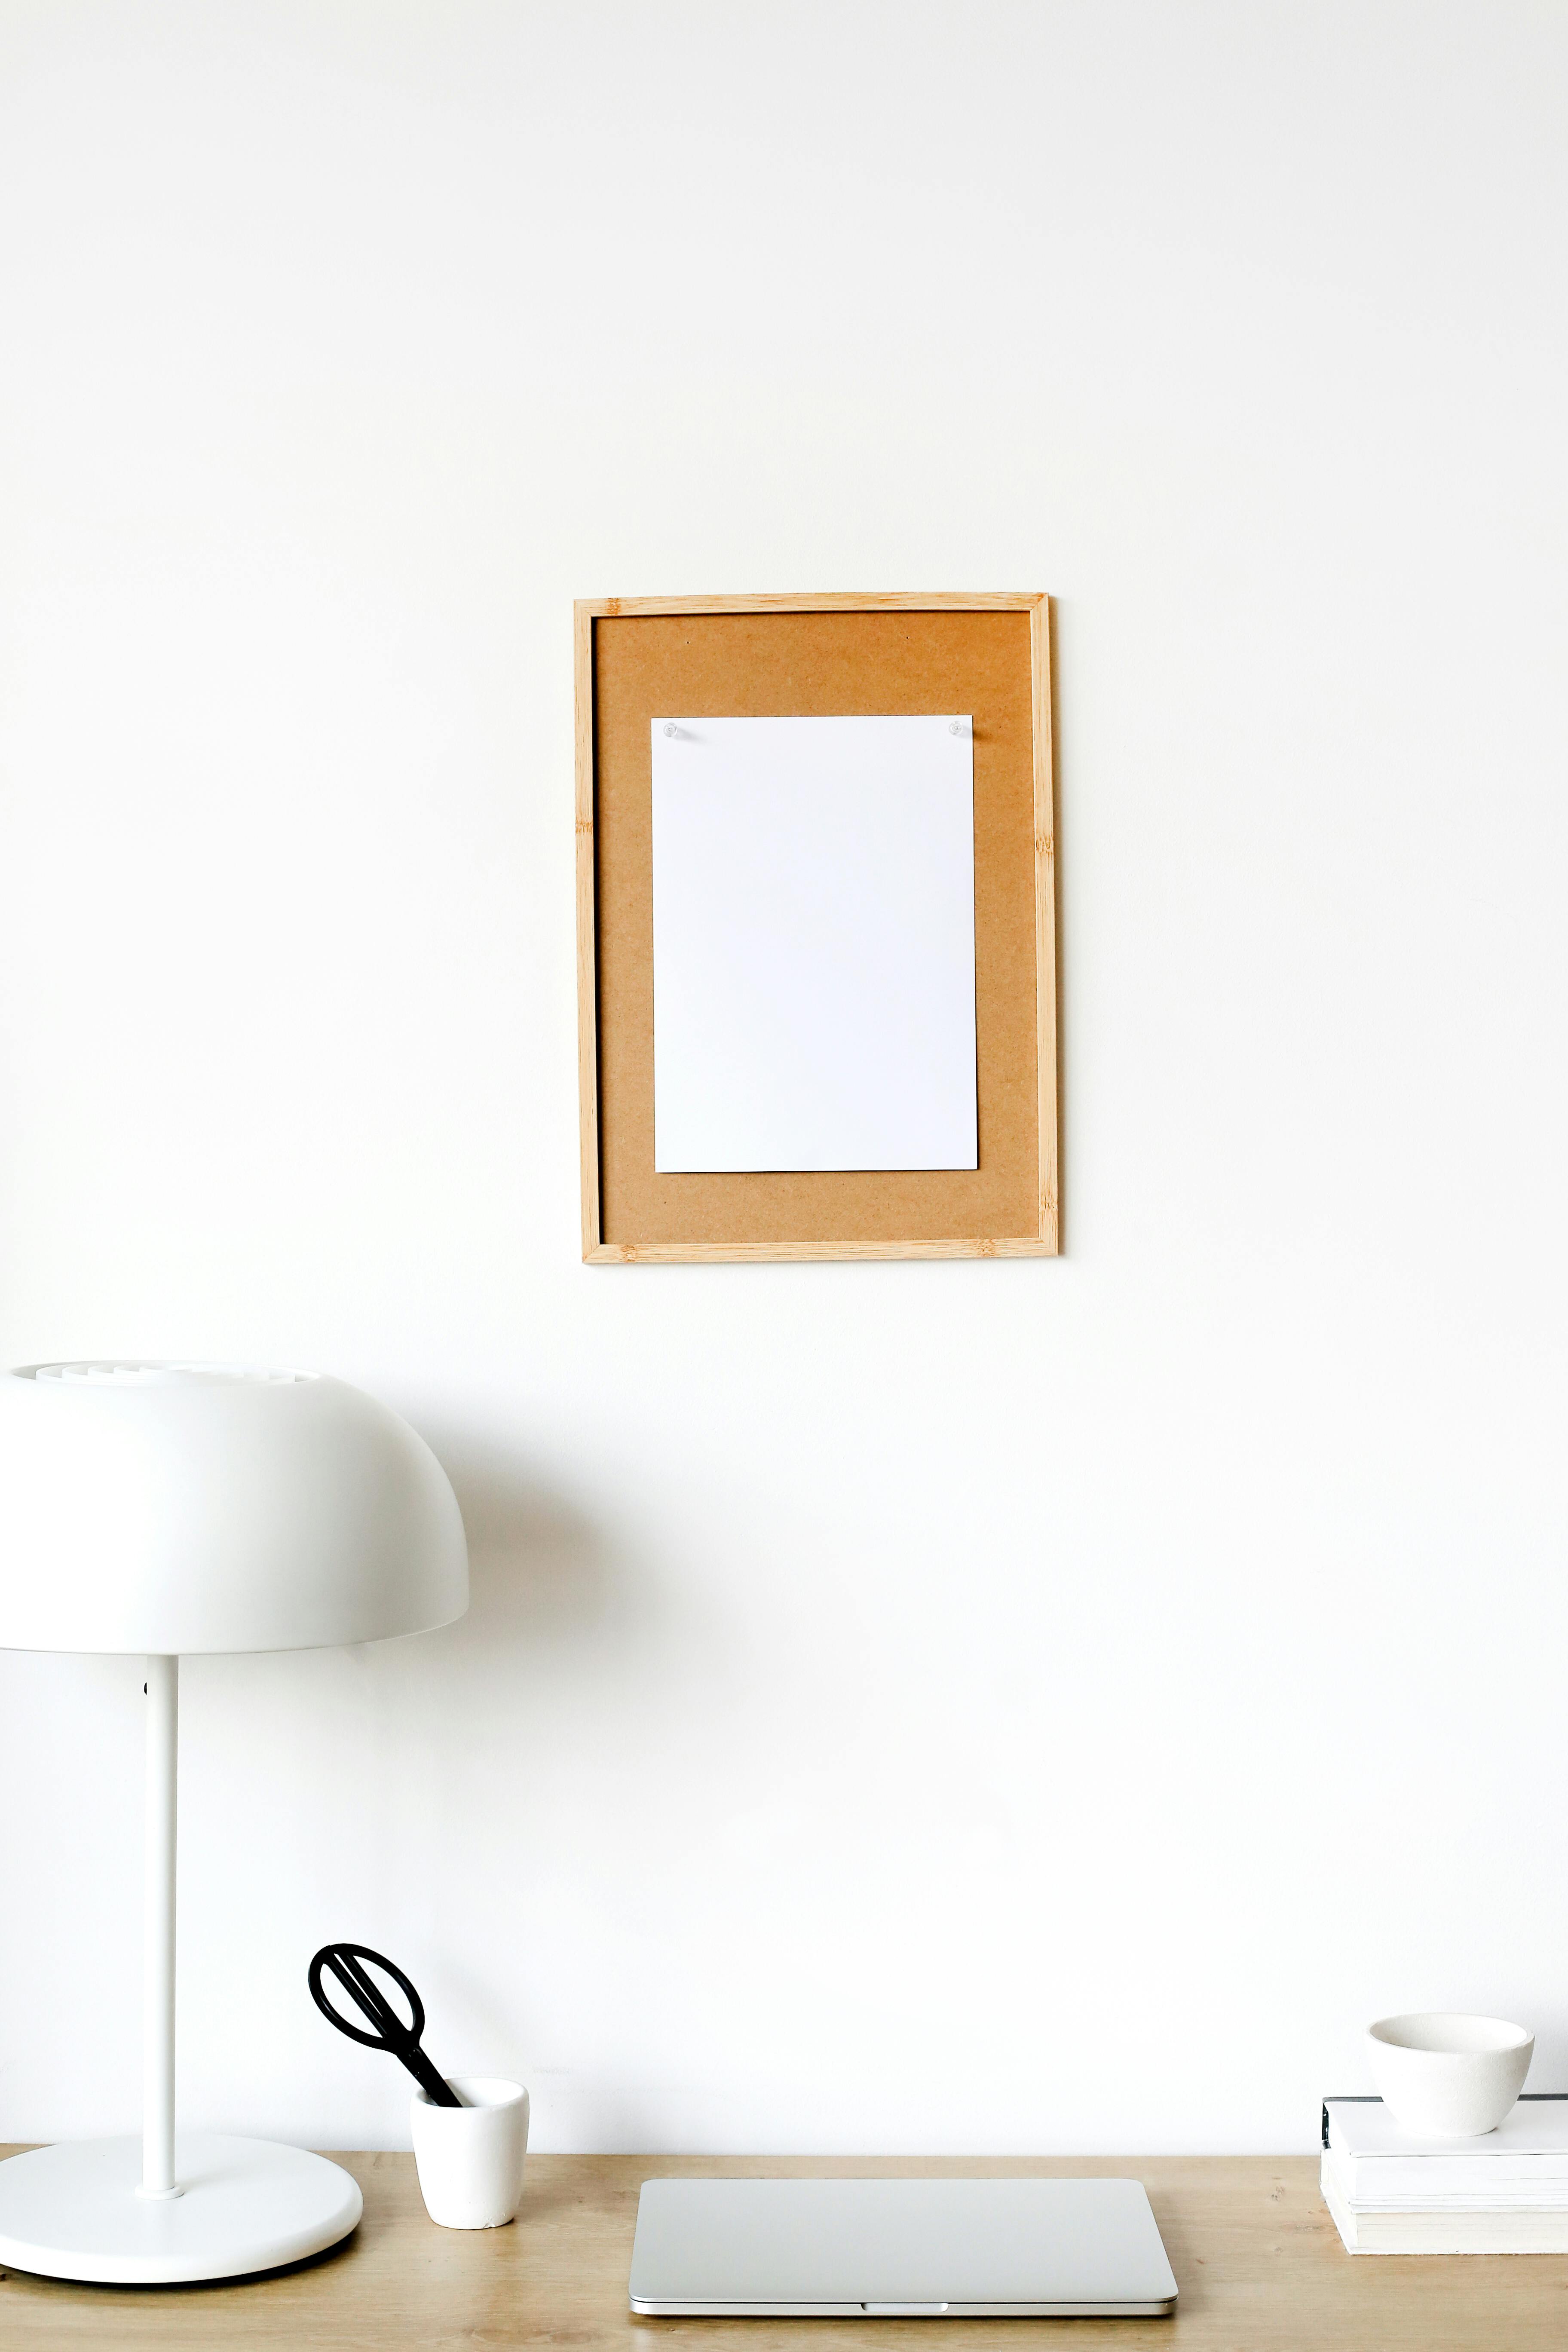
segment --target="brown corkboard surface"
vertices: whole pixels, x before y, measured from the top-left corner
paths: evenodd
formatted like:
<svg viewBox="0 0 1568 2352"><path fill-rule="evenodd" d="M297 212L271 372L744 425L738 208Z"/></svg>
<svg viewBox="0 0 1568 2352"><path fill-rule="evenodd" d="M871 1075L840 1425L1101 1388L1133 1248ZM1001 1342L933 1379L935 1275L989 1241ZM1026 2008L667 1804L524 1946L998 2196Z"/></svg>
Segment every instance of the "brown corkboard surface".
<svg viewBox="0 0 1568 2352"><path fill-rule="evenodd" d="M1040 1150L1037 1043L1034 745L1029 614L1021 611L913 610L666 614L595 618L593 656L600 1220L603 1244L828 1245L1031 1240L1039 1234ZM650 720L660 716L905 715L958 710L973 713L976 990L979 1169L972 1171L659 1174L654 1167L654 1044Z"/></svg>

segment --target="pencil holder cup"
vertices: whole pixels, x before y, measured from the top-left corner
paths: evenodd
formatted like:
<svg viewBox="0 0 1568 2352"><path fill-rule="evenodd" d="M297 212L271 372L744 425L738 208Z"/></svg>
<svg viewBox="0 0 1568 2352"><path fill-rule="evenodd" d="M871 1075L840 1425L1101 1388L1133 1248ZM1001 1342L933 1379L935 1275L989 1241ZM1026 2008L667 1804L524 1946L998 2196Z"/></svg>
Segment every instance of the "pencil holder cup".
<svg viewBox="0 0 1568 2352"><path fill-rule="evenodd" d="M419 2186L431 2220L443 2227L461 2229L492 2228L511 2221L521 2203L530 2113L529 2093L520 2084L500 2078L447 2077L464 2105L455 2108L436 2105L419 2090L411 2101L411 2127Z"/></svg>

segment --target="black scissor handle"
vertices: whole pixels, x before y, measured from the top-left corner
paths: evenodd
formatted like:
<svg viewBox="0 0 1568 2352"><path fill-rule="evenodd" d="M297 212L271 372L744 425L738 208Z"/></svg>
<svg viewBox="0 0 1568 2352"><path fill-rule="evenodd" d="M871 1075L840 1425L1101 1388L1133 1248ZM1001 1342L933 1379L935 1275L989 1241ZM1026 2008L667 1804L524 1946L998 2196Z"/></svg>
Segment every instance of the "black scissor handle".
<svg viewBox="0 0 1568 2352"><path fill-rule="evenodd" d="M307 1977L311 1996L324 2017L340 2032L368 2047L382 2049L395 2056L420 2084L430 2103L439 2106L458 2106L463 2104L419 2045L426 2018L416 1989L395 1962L367 1948L344 1943L321 1948L310 1962ZM370 2032L351 2022L328 2000L322 1982L323 1969L328 1970L377 2031ZM405 2022L363 1962L385 1971L399 1986L410 2004L410 2022Z"/></svg>
<svg viewBox="0 0 1568 2352"><path fill-rule="evenodd" d="M417 1990L395 1962L367 1948L346 1944L321 1947L309 1966L308 1979L310 1993L321 2013L339 2032L368 2047L382 2049L395 2056L420 2084L430 2103L439 2106L458 2106L464 2104L437 2071L419 2043L426 2019ZM328 2000L322 1980L323 1970L328 1970L377 2031L370 2032L351 2022ZM363 1962L385 1971L399 1986L410 2004L410 2022L405 2023Z"/></svg>
<svg viewBox="0 0 1568 2352"><path fill-rule="evenodd" d="M416 1988L396 1964L371 1948L344 1943L322 1947L312 1958L307 1977L311 1996L323 2016L342 2032L369 2047L385 2049L402 2056L404 2042L420 2042L426 2017ZM348 2021L329 2000L322 1984L322 1968L330 1968L334 1978L363 2014L380 2030L370 2032ZM408 2000L411 2013L409 2023L397 2017L380 1990L355 1963L365 1961L391 1976Z"/></svg>

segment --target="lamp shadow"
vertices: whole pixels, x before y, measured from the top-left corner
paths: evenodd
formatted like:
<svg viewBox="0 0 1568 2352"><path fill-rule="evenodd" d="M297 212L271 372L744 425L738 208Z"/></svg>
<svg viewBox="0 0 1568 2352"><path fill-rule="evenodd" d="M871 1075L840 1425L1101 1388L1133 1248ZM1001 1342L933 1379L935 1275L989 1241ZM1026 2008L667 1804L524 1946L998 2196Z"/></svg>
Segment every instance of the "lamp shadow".
<svg viewBox="0 0 1568 2352"><path fill-rule="evenodd" d="M443 1635L443 1645L460 1655L524 1646L532 1654L582 1647L603 1656L647 1642L662 1617L653 1579L637 1574L626 1558L577 1505L506 1449L463 1436L436 1434L430 1441L450 1479L462 1513L469 1552L470 1601L468 1614Z"/></svg>

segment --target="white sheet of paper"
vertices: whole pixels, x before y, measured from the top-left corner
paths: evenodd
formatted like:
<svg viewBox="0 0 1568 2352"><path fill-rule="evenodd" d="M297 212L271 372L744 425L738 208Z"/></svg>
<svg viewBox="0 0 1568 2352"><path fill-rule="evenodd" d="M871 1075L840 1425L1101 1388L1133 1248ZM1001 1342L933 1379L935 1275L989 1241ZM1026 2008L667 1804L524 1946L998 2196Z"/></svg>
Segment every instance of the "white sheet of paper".
<svg viewBox="0 0 1568 2352"><path fill-rule="evenodd" d="M652 722L655 1079L655 1164L658 1172L970 1169L977 1167L972 719L943 716L656 719Z"/></svg>

